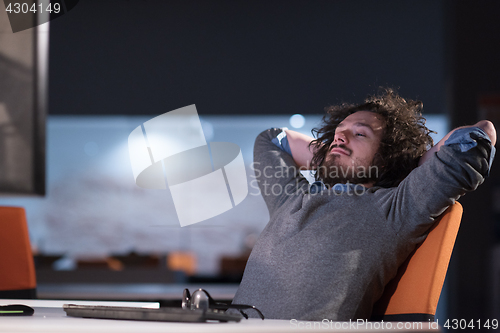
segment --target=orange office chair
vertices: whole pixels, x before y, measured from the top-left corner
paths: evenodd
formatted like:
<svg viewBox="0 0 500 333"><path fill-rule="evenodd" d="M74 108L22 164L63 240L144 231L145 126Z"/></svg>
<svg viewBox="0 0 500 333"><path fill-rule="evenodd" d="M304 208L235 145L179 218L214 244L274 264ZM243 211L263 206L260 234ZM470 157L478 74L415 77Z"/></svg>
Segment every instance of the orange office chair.
<svg viewBox="0 0 500 333"><path fill-rule="evenodd" d="M398 321L433 321L453 248L461 220L463 207L457 202L445 211L431 229L426 239L412 254L399 269L397 275L385 288L383 295L374 305L371 320Z"/></svg>
<svg viewBox="0 0 500 333"><path fill-rule="evenodd" d="M29 237L24 207L0 207L0 298L11 299L29 299L36 298L36 277L33 257Z"/></svg>

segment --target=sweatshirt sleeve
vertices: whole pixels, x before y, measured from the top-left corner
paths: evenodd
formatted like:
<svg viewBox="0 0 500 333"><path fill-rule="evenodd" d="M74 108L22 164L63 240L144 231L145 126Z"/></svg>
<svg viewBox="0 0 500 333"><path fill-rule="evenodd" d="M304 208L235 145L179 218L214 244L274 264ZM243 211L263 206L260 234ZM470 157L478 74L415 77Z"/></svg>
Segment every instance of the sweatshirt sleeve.
<svg viewBox="0 0 500 333"><path fill-rule="evenodd" d="M488 175L495 151L488 136L481 129L473 127L455 131L435 155L425 163L412 171L404 181L393 191L388 192L390 205L386 207L388 218L402 221L400 228L411 233L415 232L415 236L422 235L433 222L436 217L443 213L445 209L466 193L474 190L481 184Z"/></svg>
<svg viewBox="0 0 500 333"><path fill-rule="evenodd" d="M279 128L271 128L259 134L255 141L253 169L259 186L260 191L268 207L270 215L285 202L288 198L308 191L309 187L309 183L302 175L292 156L287 150L288 146L286 136L280 133L284 133L283 129Z"/></svg>

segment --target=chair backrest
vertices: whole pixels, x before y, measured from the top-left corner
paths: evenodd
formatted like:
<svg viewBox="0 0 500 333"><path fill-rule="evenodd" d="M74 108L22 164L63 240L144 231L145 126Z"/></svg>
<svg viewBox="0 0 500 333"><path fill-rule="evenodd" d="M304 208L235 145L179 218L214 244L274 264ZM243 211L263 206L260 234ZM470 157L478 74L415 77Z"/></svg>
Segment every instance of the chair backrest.
<svg viewBox="0 0 500 333"><path fill-rule="evenodd" d="M10 298L25 299L36 298L36 277L34 263L24 208L18 207L0 207L0 298Z"/></svg>
<svg viewBox="0 0 500 333"><path fill-rule="evenodd" d="M382 297L375 303L372 313L372 320L397 321L433 321L453 248L461 220L463 208L457 201L443 213L433 226L424 242L420 244L399 269L397 275L385 288Z"/></svg>

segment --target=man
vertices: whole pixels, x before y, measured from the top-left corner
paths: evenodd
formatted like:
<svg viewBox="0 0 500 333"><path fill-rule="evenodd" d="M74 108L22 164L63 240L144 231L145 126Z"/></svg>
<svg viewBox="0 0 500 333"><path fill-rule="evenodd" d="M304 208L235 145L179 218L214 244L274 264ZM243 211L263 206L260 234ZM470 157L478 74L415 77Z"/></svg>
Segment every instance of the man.
<svg viewBox="0 0 500 333"><path fill-rule="evenodd" d="M491 121L484 121L452 131L434 147L420 112L422 103L404 99L389 89L380 95L369 97L363 105L342 105L329 108L322 128L314 130L318 136L316 140L296 132L275 128L262 132L256 140L254 155L255 172L261 191L270 213L270 221L261 234L248 261L243 279L232 303L253 305L260 309L266 318L282 319L323 320L369 319L373 305L381 295L385 286L395 275L398 268L417 245L424 240L436 217L463 194L476 188L488 174L494 152L496 133ZM298 169L305 167L315 169L317 181L310 186ZM258 315L247 311L250 316Z"/></svg>

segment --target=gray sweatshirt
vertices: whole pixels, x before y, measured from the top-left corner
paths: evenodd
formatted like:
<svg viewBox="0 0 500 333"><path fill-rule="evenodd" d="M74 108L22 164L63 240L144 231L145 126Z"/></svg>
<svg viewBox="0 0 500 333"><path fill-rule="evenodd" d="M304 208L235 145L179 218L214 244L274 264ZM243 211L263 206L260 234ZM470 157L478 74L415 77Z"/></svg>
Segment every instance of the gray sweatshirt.
<svg viewBox="0 0 500 333"><path fill-rule="evenodd" d="M374 302L381 296L385 286L395 275L398 268L417 245L424 240L436 217L464 193L473 190L482 183L489 170L491 147L488 137L479 129L473 130L486 138L479 138L469 132L453 135L432 158L412 172L398 187L390 188L374 187L367 189L359 185L339 191L334 188L311 195L308 181L300 174L291 155L279 148L271 141L283 131L275 128L263 132L256 139L254 151L254 167L260 189L269 210L270 221L262 232L248 260L242 281L233 301L234 304L246 304L256 306L268 319L329 320L369 319ZM473 141L464 150L463 139L464 135ZM249 317L258 317L254 311L247 310Z"/></svg>

